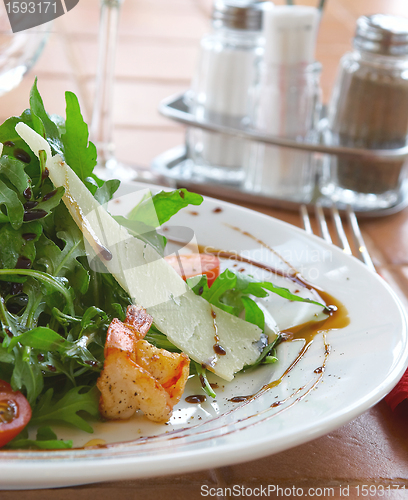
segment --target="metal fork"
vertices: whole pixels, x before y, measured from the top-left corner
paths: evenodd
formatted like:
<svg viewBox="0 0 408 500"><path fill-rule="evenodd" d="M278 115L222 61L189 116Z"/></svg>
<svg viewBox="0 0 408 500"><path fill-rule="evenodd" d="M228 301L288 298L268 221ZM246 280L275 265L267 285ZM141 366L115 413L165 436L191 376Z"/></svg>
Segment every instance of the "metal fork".
<svg viewBox="0 0 408 500"><path fill-rule="evenodd" d="M355 251L354 254L348 240L339 211L335 205L326 208L330 213L337 241L336 242L343 250L346 254L353 255L353 254L369 267L372 271L377 272L368 251L361 233L355 213L352 210L350 206L346 207L345 214L351 233L353 242L352 243ZM325 212L321 204L317 203L314 207L315 216L318 226L318 231L320 236L329 243L333 243L326 217ZM300 208L300 211L304 229L310 234L313 234L312 225L307 206L303 204Z"/></svg>

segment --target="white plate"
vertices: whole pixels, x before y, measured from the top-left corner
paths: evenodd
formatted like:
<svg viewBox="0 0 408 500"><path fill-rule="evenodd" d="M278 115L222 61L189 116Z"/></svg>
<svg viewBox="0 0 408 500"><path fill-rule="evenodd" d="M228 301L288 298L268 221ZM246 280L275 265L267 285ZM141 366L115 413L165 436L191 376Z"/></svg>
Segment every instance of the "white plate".
<svg viewBox="0 0 408 500"><path fill-rule="evenodd" d="M171 220L171 224L193 228L199 243L226 250L239 252L269 264L284 266L271 251L272 247L312 282L337 298L348 310L350 323L347 327L327 332L326 342L331 348L330 356L324 356L326 348L322 333L316 336L311 348L290 373L280 384L254 399L241 403L231 403L231 397L253 394L264 385L278 378L294 358L299 350L301 342L281 344L279 348L279 362L239 376L229 384L220 383L216 400L194 405L182 400L175 410L170 426L148 423L142 415L124 423L96 423L94 435L61 430L59 437L74 437L76 446L82 446L91 439L102 438L112 446L56 451L0 451L0 489L40 488L75 485L101 481L135 478L186 472L252 460L296 446L325 434L353 419L377 402L392 389L405 370L408 356L407 323L402 306L388 285L359 262L321 240L287 224L256 212L207 198L201 206L186 209ZM189 382L186 394L200 393L199 384L194 380ZM128 208L126 199L115 204L116 210L126 214ZM324 362L327 357L325 373L317 373ZM126 185L121 194L138 187Z"/></svg>

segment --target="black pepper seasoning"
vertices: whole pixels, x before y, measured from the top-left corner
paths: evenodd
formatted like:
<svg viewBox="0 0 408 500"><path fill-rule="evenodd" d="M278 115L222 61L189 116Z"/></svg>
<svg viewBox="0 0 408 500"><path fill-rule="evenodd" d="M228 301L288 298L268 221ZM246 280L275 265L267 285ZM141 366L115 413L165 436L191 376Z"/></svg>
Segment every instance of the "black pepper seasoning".
<svg viewBox="0 0 408 500"><path fill-rule="evenodd" d="M329 106L327 139L332 144L340 146L368 149L395 149L407 146L408 125L408 18L378 14L367 17L363 16L358 19L353 52L344 55L340 63L339 73ZM327 195L360 208L385 208L397 202L402 183L407 174L407 164L403 161L362 159L341 156L331 158L323 180L322 192Z"/></svg>

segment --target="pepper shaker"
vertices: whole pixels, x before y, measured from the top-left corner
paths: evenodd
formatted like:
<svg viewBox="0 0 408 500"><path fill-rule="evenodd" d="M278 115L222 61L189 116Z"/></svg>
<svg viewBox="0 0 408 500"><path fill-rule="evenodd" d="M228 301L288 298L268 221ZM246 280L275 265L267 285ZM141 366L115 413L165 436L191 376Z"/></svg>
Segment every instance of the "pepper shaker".
<svg viewBox="0 0 408 500"><path fill-rule="evenodd" d="M370 149L391 149L403 147L407 144L408 125L408 19L389 15L376 14L371 16L363 16L358 19L353 44L353 51L345 54L341 60L337 80L329 104L327 126L323 131L326 142L333 145ZM403 182L407 175L407 163L400 160L368 160L342 156L336 157L332 156L326 158L322 175L321 191L335 201L350 204L359 209L382 209L390 207L398 202Z"/></svg>

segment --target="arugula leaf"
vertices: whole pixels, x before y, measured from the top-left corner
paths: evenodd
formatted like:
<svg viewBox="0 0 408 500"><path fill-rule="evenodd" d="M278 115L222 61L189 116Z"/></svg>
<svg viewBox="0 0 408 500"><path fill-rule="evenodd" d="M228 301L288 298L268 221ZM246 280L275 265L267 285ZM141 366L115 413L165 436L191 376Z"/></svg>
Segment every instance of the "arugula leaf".
<svg viewBox="0 0 408 500"><path fill-rule="evenodd" d="M18 260L21 256L26 258L33 262L36 256L36 243L39 239L42 233L42 225L37 221L33 221L25 224L23 226L16 230L11 227L11 225L7 224L0 226L0 240L1 244L0 261L0 268L15 268ZM28 240L23 237L23 235L27 235L31 235Z"/></svg>
<svg viewBox="0 0 408 500"><path fill-rule="evenodd" d="M155 228L165 223L180 210L190 205L200 205L204 198L198 194L190 192L183 188L168 192L162 191L156 194L151 198L145 199L132 210L127 216L128 219L142 221L147 225Z"/></svg>
<svg viewBox="0 0 408 500"><path fill-rule="evenodd" d="M254 320L260 317L260 312L255 308L257 307L254 301L242 300L245 296L252 295L258 297L265 297L268 295L267 291L274 293L288 300L311 303L325 308L325 305L311 299L301 297L292 293L286 288L276 286L269 282L261 282L257 281L252 277L238 272L236 273L229 268L222 272L213 283L211 287L208 287L206 275L204 275L198 279L195 277L187 280L187 284L192 288L195 293L200 295L212 304L236 316L237 316L245 309L249 309L248 315Z"/></svg>
<svg viewBox="0 0 408 500"><path fill-rule="evenodd" d="M54 401L53 396L54 392L52 388L48 389L40 399L33 413L31 421L31 425L38 425L47 422L69 423L86 432L92 433L93 430L89 423L81 416L77 413L83 411L95 417L99 415L98 405L99 403L99 394L96 388L91 389L81 386L70 389L61 399Z"/></svg>
<svg viewBox="0 0 408 500"><path fill-rule="evenodd" d="M123 321L125 318L125 313L126 307L132 303L132 302L129 296L118 283L113 276L105 272L105 273L90 271L91 277L91 281L88 293L82 297L82 305L85 307L95 306L103 310L111 320L114 316Z"/></svg>
<svg viewBox="0 0 408 500"><path fill-rule="evenodd" d="M91 367L94 371L98 372L102 370L103 365L103 361L97 359L92 354L88 348L88 345L94 341L95 341L95 337L93 334L87 335L83 334L78 340L74 342L72 347L65 350L62 354L62 358L67 357L71 359L76 359L79 365L86 366L87 370ZM102 358L103 342L100 345L102 348L100 357ZM108 329L106 324L105 331Z"/></svg>
<svg viewBox="0 0 408 500"><path fill-rule="evenodd" d="M6 348L8 345L9 338L15 335L18 329L17 327L18 323L16 318L7 310L6 305L4 298L0 294L0 326L1 328L0 333L4 333L3 334L2 348Z"/></svg>
<svg viewBox="0 0 408 500"><path fill-rule="evenodd" d="M23 286L24 295L27 301L27 304L22 314L14 316L17 327L15 328L14 335L18 335L18 334L35 327L37 324L39 317L47 307L47 292L39 281L34 278L27 278Z"/></svg>
<svg viewBox="0 0 408 500"><path fill-rule="evenodd" d="M30 93L30 103L32 122L34 130L47 140L50 144L55 153L62 154L62 144L58 128L54 122L50 118L46 112L44 106L43 101L37 87L37 80L36 78Z"/></svg>
<svg viewBox="0 0 408 500"><path fill-rule="evenodd" d="M10 442L6 446L7 449L43 449L47 450L54 449L67 449L72 448L73 443L72 440L59 440L50 427L40 427L37 431L36 440L29 439L26 429Z"/></svg>
<svg viewBox="0 0 408 500"><path fill-rule="evenodd" d="M120 181L115 179L111 179L106 181L100 186L96 190L94 194L95 199L102 205L108 202L112 198L114 193L116 192L120 185Z"/></svg>
<svg viewBox="0 0 408 500"><path fill-rule="evenodd" d="M97 319L96 321L101 320L107 322L108 322L108 318L105 312L102 310L94 306L90 306L85 312L82 317L81 322L81 326L84 330L88 328L92 325L95 324L95 316Z"/></svg>
<svg viewBox="0 0 408 500"><path fill-rule="evenodd" d="M258 286L260 282L259 282L251 276L246 274L241 273L237 272L237 289L240 291L244 291L253 295L260 298L268 296L268 292L264 291L263 287Z"/></svg>
<svg viewBox="0 0 408 500"><path fill-rule="evenodd" d="M277 361L276 352L276 348L282 340L282 335L277 335L273 341L266 346L265 346L260 355L254 363L250 365L243 368L243 370L250 368L254 368L262 364L268 364L273 363Z"/></svg>
<svg viewBox="0 0 408 500"><path fill-rule="evenodd" d="M53 307L52 310L52 315L58 322L60 324L64 326L67 326L73 323L81 323L81 318L79 317L74 317L67 314L62 313L57 307Z"/></svg>
<svg viewBox="0 0 408 500"><path fill-rule="evenodd" d="M263 312L253 299L249 298L250 297L242 296L241 299L243 303L245 311L245 321L249 322L256 325L263 331L265 327L265 318Z"/></svg>
<svg viewBox="0 0 408 500"><path fill-rule="evenodd" d="M233 310L231 306L225 304L221 301L221 297L229 290L232 290L236 288L237 280L237 275L227 269L219 275L211 287L210 289L207 285L207 288L203 291L202 295L207 301L227 311L228 312L233 313Z"/></svg>
<svg viewBox="0 0 408 500"><path fill-rule="evenodd" d="M192 370L199 376L202 388L207 395L215 399L216 395L207 378L207 369L203 368L201 364L191 360Z"/></svg>
<svg viewBox="0 0 408 500"><path fill-rule="evenodd" d="M166 245L166 238L161 235L156 231L154 227L146 225L144 222L137 220L131 220L122 216L114 216L113 218L121 225L126 228L131 235L143 241L151 246L162 256L164 255L164 249Z"/></svg>
<svg viewBox="0 0 408 500"><path fill-rule="evenodd" d="M14 362L14 356L11 352L10 354L0 343L0 363L5 363L10 364ZM0 371L1 373L1 369Z"/></svg>
<svg viewBox="0 0 408 500"><path fill-rule="evenodd" d="M21 138L17 133L15 129L16 125L21 121L25 123L33 128L32 119L30 110L25 110L21 116L19 117L14 116L7 119L0 127L0 141L3 145L4 149L2 154L8 154L9 151L13 151L16 147L32 154L31 150L25 142Z"/></svg>
<svg viewBox="0 0 408 500"><path fill-rule="evenodd" d="M0 141L3 145L3 156L13 157L16 151L20 152L23 151L28 159L30 157L30 162L25 165L25 172L31 177L34 186L39 179L39 163L37 157L34 155L29 147L16 132L15 127L17 123L22 122L33 128L32 118L30 110L25 110L20 117L12 117L6 120L0 127Z"/></svg>
<svg viewBox="0 0 408 500"><path fill-rule="evenodd" d="M258 282L258 283L254 281L247 287L246 292L255 295L256 291L260 288L271 292L276 294L281 297L291 301L304 302L310 303L324 308L327 306L317 301L308 298L304 298L298 295L292 293L287 289L283 287L279 287L269 282Z"/></svg>
<svg viewBox="0 0 408 500"><path fill-rule="evenodd" d="M11 384L14 390L22 391L25 387L27 399L31 406L33 406L37 398L43 390L44 384L42 371L36 356L28 346L22 349L14 348L14 366L11 379Z"/></svg>
<svg viewBox="0 0 408 500"><path fill-rule="evenodd" d="M0 159L0 175L5 176L17 190L22 195L30 186L31 180L25 171L25 164L17 159L13 157L7 155L3 155Z"/></svg>
<svg viewBox="0 0 408 500"><path fill-rule="evenodd" d="M202 196L197 194L188 192L186 189L179 189L175 191L167 192L162 191L153 196L149 192L145 194L143 199L130 211L127 217L115 216L114 219L128 230L130 234L144 241L153 247L163 257L164 251L167 241L165 237L157 232L156 229L168 220L181 209L191 204L195 205L199 205L203 200Z"/></svg>
<svg viewBox="0 0 408 500"><path fill-rule="evenodd" d="M12 338L9 344L9 352L19 343L24 346L34 348L46 352L61 351L59 350L67 349L73 346L73 342L70 342L53 330L47 327L43 327L39 326Z"/></svg>
<svg viewBox="0 0 408 500"><path fill-rule="evenodd" d="M56 220L53 228L55 231L54 235L50 234L53 239L48 238L44 235L39 241L37 247L37 254L36 267L42 269L47 273L56 277L66 277L73 288L79 290L81 294L85 294L88 289L90 278L89 272L84 267L79 259L86 256L85 247L83 241L82 233L72 219L68 211L64 205L60 204L55 212Z"/></svg>
<svg viewBox="0 0 408 500"><path fill-rule="evenodd" d="M46 212L50 212L54 207L58 206L65 191L63 187L59 187L59 188L51 190L47 192L42 192L43 195L37 206L35 208L39 210L43 210Z"/></svg>
<svg viewBox="0 0 408 500"><path fill-rule="evenodd" d="M41 440L42 441L55 439L58 437L57 436L51 428L47 426L42 427L38 428L37 433L37 440Z"/></svg>
<svg viewBox="0 0 408 500"><path fill-rule="evenodd" d="M10 353L17 344L37 350L43 353L43 361L39 363L43 369L53 365L53 373L66 373L67 369L64 366L64 359L68 357L77 361L79 365L89 366L96 370L102 369L102 362L98 361L90 352L87 347L94 339L93 335L81 335L79 339L74 342L68 340L50 328L39 326L13 338L9 341L8 350ZM50 356L51 352L59 355Z"/></svg>
<svg viewBox="0 0 408 500"><path fill-rule="evenodd" d="M40 281L43 285L45 290L49 293L58 292L64 297L68 311L73 313L74 307L71 292L72 294L72 289L65 286L66 280L55 278L46 273L45 273L31 269L0 269L0 275L19 275L32 277Z"/></svg>
<svg viewBox="0 0 408 500"><path fill-rule="evenodd" d="M24 210L23 205L15 191L7 186L5 182L0 179L0 211L2 205L6 207L8 219L13 229L18 229L23 224Z"/></svg>
<svg viewBox="0 0 408 500"><path fill-rule="evenodd" d="M160 349L165 349L171 352L175 352L179 353L182 351L173 345L168 339L165 334L161 332L153 325L152 325L144 338L151 344Z"/></svg>
<svg viewBox="0 0 408 500"><path fill-rule="evenodd" d="M84 183L87 184L86 179L90 177L97 162L97 153L95 145L91 142L88 142L88 127L83 118L80 109L77 97L71 92L65 92L66 106L66 116L65 127L66 131L61 137L63 144L64 157L66 162Z"/></svg>

